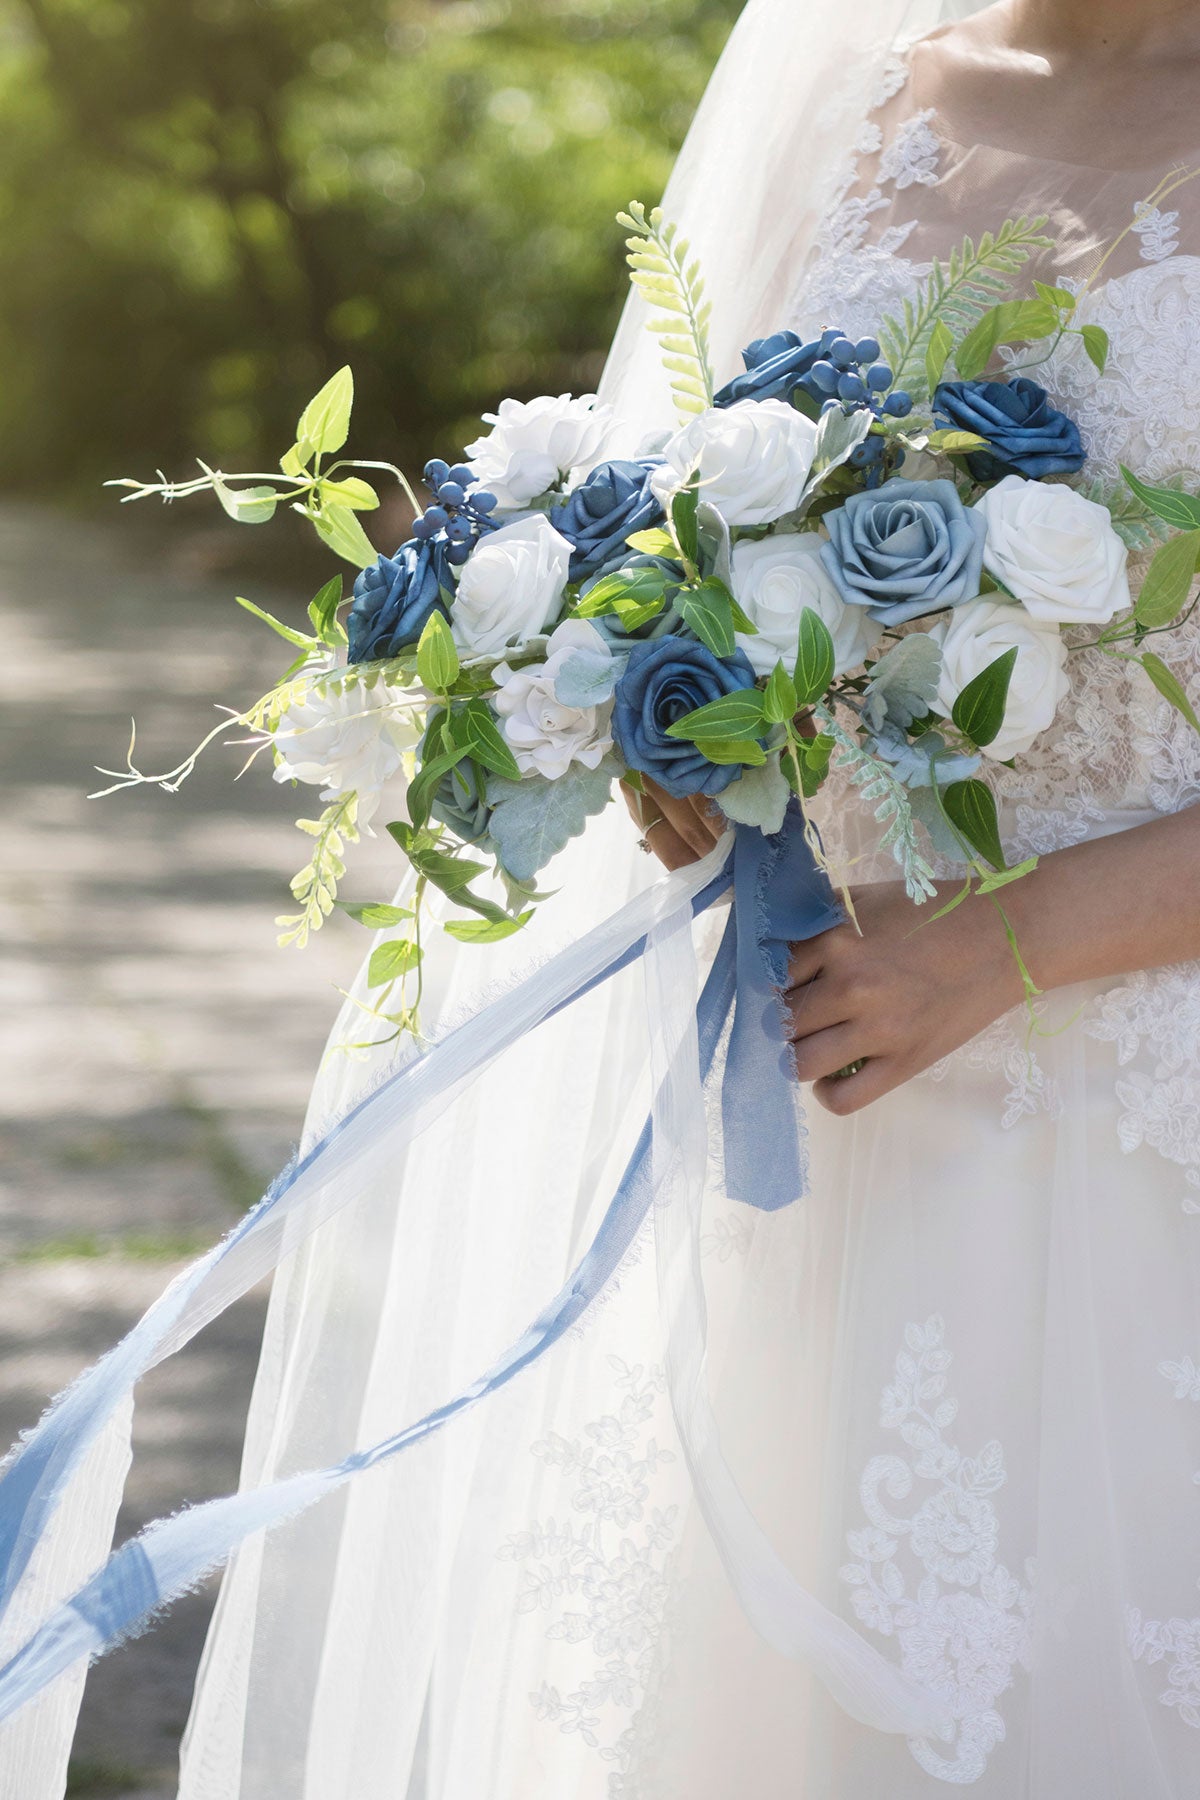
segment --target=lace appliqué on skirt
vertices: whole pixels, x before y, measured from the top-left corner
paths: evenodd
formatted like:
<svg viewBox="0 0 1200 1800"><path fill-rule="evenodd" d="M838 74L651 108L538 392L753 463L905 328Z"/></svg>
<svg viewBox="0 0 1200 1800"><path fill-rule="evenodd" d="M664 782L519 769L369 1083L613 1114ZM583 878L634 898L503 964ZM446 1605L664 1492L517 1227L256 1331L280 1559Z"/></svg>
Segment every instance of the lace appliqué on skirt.
<svg viewBox="0 0 1200 1800"><path fill-rule="evenodd" d="M1138 1609L1130 1607L1127 1614L1127 1633L1129 1648L1134 1659L1152 1665L1166 1664L1167 1687L1158 1694L1162 1705L1175 1709L1182 1722L1193 1729L1200 1730L1200 1617L1146 1620ZM1157 1371L1174 1386L1175 1400L1200 1403L1200 1371L1189 1356L1178 1362L1163 1362ZM1192 1479L1200 1487L1199 1471Z"/></svg>
<svg viewBox="0 0 1200 1800"><path fill-rule="evenodd" d="M957 1401L945 1395L951 1355L945 1346L943 1321L935 1316L922 1325L909 1324L895 1367L895 1379L882 1393L881 1425L900 1434L910 1454L875 1456L862 1475L860 1494L869 1525L847 1535L852 1560L840 1572L852 1591L853 1608L865 1626L898 1640L904 1670L944 1699L957 1726L949 1752L926 1740L911 1743L912 1754L924 1770L944 1782L966 1786L983 1777L991 1750L1006 1734L997 1703L1011 1685L1016 1667L1029 1667L1032 1594L997 1558L1001 1530L992 1497L1007 1481L1001 1444L990 1441L975 1457L964 1455L947 1435L957 1416ZM904 1516L888 1503L908 1500L919 1483L926 1484L919 1505Z"/></svg>

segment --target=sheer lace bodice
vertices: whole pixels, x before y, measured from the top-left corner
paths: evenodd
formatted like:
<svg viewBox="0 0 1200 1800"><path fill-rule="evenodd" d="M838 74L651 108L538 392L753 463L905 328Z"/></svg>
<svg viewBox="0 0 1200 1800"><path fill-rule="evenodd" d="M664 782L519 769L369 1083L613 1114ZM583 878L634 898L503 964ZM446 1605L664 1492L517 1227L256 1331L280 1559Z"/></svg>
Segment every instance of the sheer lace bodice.
<svg viewBox="0 0 1200 1800"><path fill-rule="evenodd" d="M792 298L791 323L805 331L836 322L854 336L869 335L922 289L936 256L944 263L969 232L976 238L1013 218L1046 216L1055 251L1039 253L1017 278L1017 291L1027 291L1034 276L1081 292L1078 322L1101 325L1111 336L1107 371L1098 373L1078 336L1070 336L1036 375L1081 426L1090 457L1085 475L1096 497L1112 502L1123 493L1122 463L1154 482L1200 483L1200 336L1193 325L1200 303L1200 180L1156 197L1173 180L1171 170L1120 172L1048 163L986 146L964 147L949 139L934 108L919 106L906 63L895 64L877 112L864 128L833 212ZM1083 649L1071 659L1072 692L1055 726L1014 769L995 772L1014 851L1039 854L1084 838L1113 813L1175 811L1200 797L1200 738L1157 694L1139 667ZM1200 621L1160 638L1156 647L1189 686L1200 672ZM1135 550L1135 577L1149 540L1139 510L1127 494L1121 522Z"/></svg>

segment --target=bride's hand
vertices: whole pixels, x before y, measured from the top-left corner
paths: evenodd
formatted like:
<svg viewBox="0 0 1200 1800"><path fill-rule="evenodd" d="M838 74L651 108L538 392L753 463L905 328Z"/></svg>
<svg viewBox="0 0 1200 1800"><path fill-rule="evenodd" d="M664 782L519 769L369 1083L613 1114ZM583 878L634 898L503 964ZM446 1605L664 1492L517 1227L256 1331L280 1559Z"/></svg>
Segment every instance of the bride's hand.
<svg viewBox="0 0 1200 1800"><path fill-rule="evenodd" d="M671 870L696 862L709 853L728 827L726 820L711 800L702 795L675 799L647 777L643 777L645 792L640 795L627 787L622 788L628 808L645 844Z"/></svg>
<svg viewBox="0 0 1200 1800"><path fill-rule="evenodd" d="M852 890L862 936L849 922L793 948L786 1000L799 1080L814 1083L815 1097L833 1114L850 1115L912 1078L970 1040L1023 998L1021 979L996 908L986 899L972 898L939 920L925 922L956 890L948 886L922 909L914 908L900 882L886 882ZM839 1078L838 1072L863 1060L861 1071Z"/></svg>

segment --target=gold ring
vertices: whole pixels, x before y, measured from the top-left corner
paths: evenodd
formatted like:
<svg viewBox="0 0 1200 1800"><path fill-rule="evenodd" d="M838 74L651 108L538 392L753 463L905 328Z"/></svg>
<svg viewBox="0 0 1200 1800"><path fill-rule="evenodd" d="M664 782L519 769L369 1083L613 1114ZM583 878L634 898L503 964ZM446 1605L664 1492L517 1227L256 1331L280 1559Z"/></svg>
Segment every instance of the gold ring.
<svg viewBox="0 0 1200 1800"><path fill-rule="evenodd" d="M868 1059L864 1057L856 1060L842 1069L836 1072L832 1078L836 1080L842 1080L851 1078L863 1070L867 1063Z"/></svg>

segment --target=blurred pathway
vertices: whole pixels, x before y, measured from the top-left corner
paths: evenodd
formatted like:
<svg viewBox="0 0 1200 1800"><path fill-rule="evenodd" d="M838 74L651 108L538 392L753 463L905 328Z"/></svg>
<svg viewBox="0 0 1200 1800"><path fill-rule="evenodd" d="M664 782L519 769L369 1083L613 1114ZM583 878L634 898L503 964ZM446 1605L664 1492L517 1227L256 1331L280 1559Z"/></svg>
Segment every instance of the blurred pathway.
<svg viewBox="0 0 1200 1800"><path fill-rule="evenodd" d="M140 767L172 766L211 728L213 699L247 705L281 666L274 637L231 604L238 590L301 624L302 606L232 573L201 573L201 565L241 551L221 528L199 539L178 511L175 532L144 538L126 513L101 529L10 502L0 516L0 1440L35 1422L45 1400L120 1335L185 1259L228 1228L285 1159L298 1133L309 1083L338 1000L331 983L349 981L366 935L339 918L302 954L275 949L273 915L287 906L286 878L305 858L305 841L289 822L297 796L272 784L265 761L234 787L238 752L216 748L177 796L150 790L88 802L96 762L119 767L136 714ZM139 1389L136 1460L119 1536L158 1513L233 1487L265 1297L251 1295ZM69 1792L99 1800L166 1800L212 1593L188 1600L155 1632L98 1666L89 1683ZM361 856L354 897L382 898L397 868L384 843ZM328 571L315 551L311 587Z"/></svg>

